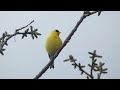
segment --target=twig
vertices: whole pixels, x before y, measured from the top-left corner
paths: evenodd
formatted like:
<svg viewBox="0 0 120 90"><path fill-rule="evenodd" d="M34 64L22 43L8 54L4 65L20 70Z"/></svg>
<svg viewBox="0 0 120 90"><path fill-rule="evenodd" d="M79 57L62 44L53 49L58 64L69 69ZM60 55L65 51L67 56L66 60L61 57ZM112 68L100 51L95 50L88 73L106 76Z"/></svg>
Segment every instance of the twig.
<svg viewBox="0 0 120 90"><path fill-rule="evenodd" d="M17 32L27 27L34 22L34 20L32 21L27 25L18 29L16 29L16 33Z"/></svg>
<svg viewBox="0 0 120 90"><path fill-rule="evenodd" d="M20 30L22 30L27 27L34 22L34 20L29 23L28 25L25 26L18 29L16 29L15 33L12 34L8 36L7 36L7 34L6 34L6 36L3 37L2 35L1 40L0 40L1 42L0 42L0 52L3 55L4 55L2 51L4 50L3 47L4 47L4 45L6 45L9 39L11 39L13 36L16 36L16 35L26 35L26 34L32 34L32 32L28 32L29 31L23 33L23 32L19 32ZM41 34L36 32L37 30L35 30L35 31L37 35L42 35ZM4 32L7 33L7 32ZM4 34L3 35L4 35ZM2 41L1 40L2 40Z"/></svg>
<svg viewBox="0 0 120 90"><path fill-rule="evenodd" d="M43 73L45 73L49 67L55 59L59 54L61 51L67 44L71 38L72 37L79 26L86 17L96 13L100 11L94 11L92 12L86 13L84 12L80 19L75 26L71 32L66 39L63 44L58 50L48 63L34 78L35 79L37 79L43 75Z"/></svg>
<svg viewBox="0 0 120 90"><path fill-rule="evenodd" d="M85 71L74 61L74 64L78 67L80 71L84 73L92 79L93 79L93 77Z"/></svg>

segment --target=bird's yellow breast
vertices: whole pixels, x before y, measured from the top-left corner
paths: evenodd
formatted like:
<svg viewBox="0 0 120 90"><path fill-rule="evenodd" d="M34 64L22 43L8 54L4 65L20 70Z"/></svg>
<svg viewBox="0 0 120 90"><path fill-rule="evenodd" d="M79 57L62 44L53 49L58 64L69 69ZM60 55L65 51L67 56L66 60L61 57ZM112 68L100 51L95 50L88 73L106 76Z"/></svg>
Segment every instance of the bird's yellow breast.
<svg viewBox="0 0 120 90"><path fill-rule="evenodd" d="M47 51L49 55L54 55L59 48L61 47L62 43L61 38L60 40L59 36L53 35L51 37L50 35L47 39L45 47L46 47L46 51Z"/></svg>

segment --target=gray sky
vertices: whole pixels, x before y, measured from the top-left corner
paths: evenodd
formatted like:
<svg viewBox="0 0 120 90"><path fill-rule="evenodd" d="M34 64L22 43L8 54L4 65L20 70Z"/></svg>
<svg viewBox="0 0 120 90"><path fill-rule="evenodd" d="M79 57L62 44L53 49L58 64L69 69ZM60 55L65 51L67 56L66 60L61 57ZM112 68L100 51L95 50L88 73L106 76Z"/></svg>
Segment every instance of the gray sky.
<svg viewBox="0 0 120 90"><path fill-rule="evenodd" d="M31 25L35 28L38 28L39 32L42 34L38 39L32 40L31 36L26 37L22 40L20 35L15 37L16 41L15 43L14 38L13 38L7 42L9 46L5 46L6 50L4 53L5 54L4 56L0 55L0 79L31 79L35 77L48 62L49 60L47 53L45 49L45 43L46 39L49 34L53 29L57 29L62 32L60 36L62 40L63 41L64 41L75 25L79 19L83 12L79 11L28 11L0 11L0 36L5 30L9 33L14 33L15 29L17 29L28 24L29 23L33 20L35 20L35 22ZM98 61L104 62L106 63L104 67L109 69L108 70L108 74L102 75L102 77L100 78L113 79L120 78L120 70L119 72L120 65L119 67L120 59L119 55L120 47L120 41L118 40L120 37L120 12L116 11L104 11L99 18L97 14L91 16L86 18L79 27L77 31L72 38L65 48L62 51L55 61L55 69L50 69L40 78L45 79L81 79L86 78L86 75L80 75L80 71L77 70L79 69L74 69L70 62L63 62L63 60L67 59L71 53L80 63L87 66L85 69L88 73L91 70L88 68L87 64L91 62L91 60L89 57L88 52L90 51L97 50L97 54L101 55L104 57L102 59L98 59Z"/></svg>

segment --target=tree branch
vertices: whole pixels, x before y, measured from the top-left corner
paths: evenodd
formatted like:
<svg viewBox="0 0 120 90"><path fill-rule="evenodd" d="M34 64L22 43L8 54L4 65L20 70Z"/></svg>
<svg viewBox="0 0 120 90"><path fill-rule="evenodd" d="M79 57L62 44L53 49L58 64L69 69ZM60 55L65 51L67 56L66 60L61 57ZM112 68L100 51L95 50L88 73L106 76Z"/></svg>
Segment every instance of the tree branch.
<svg viewBox="0 0 120 90"><path fill-rule="evenodd" d="M16 29L16 33L17 32L27 27L34 22L34 20L32 21L27 25L18 29Z"/></svg>
<svg viewBox="0 0 120 90"><path fill-rule="evenodd" d="M71 39L71 37L74 35L75 32L81 23L82 23L82 21L88 16L89 16L96 13L100 11L93 11L93 12L89 12L87 11L83 13L83 15L81 16L80 20L77 23L69 35L68 36L61 47L58 50L48 63L34 78L34 79L37 79L42 76L47 70L52 63L59 54L63 48L66 46L70 39ZM86 13L87 12L87 13Z"/></svg>
<svg viewBox="0 0 120 90"><path fill-rule="evenodd" d="M30 30L28 29L24 32L20 32L18 31L22 30L27 27L34 22L34 20L32 21L27 25L18 29L17 28L13 34L9 34L5 31L0 39L0 52L3 56L4 55L3 51L6 49L3 49L4 45L9 45L7 44L8 40L9 40L13 37L17 35L23 35L22 38L22 39L26 36L27 38L27 34L31 34L32 38L35 36L37 39L37 35L42 35L36 31L38 30L36 29L32 30L33 28L31 25L31 32L27 32Z"/></svg>
<svg viewBox="0 0 120 90"><path fill-rule="evenodd" d="M74 60L74 63L79 69L82 73L84 73L92 79L94 78L83 69L82 70L82 66L78 65Z"/></svg>

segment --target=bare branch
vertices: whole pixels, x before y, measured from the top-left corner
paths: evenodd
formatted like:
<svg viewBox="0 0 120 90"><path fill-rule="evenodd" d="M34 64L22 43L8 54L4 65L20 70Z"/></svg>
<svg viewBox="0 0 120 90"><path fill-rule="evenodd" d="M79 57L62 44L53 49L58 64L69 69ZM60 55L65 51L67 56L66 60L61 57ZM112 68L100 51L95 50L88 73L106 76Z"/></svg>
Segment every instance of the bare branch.
<svg viewBox="0 0 120 90"><path fill-rule="evenodd" d="M27 25L18 29L16 29L16 33L17 32L27 27L34 22L34 20L32 21Z"/></svg>
<svg viewBox="0 0 120 90"><path fill-rule="evenodd" d="M61 47L60 49L59 47L59 49L55 54L44 68L33 78L36 79L37 79L43 75L47 70L52 63L59 54L61 51L67 44L70 40L71 38L77 30L77 29L82 22L86 17L96 13L99 11L92 11L94 12L87 13L83 13L83 14L80 19L75 26L71 32L66 39Z"/></svg>

